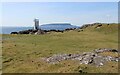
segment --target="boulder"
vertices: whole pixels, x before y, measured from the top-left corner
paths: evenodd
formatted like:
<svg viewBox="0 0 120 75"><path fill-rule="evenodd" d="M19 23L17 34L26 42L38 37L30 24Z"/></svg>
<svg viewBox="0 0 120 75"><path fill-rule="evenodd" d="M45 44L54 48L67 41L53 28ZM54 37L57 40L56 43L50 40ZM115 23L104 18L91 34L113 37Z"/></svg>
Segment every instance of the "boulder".
<svg viewBox="0 0 120 75"><path fill-rule="evenodd" d="M35 34L39 34L38 35L46 33L42 30L38 30Z"/></svg>
<svg viewBox="0 0 120 75"><path fill-rule="evenodd" d="M18 34L18 32L11 32L11 34Z"/></svg>

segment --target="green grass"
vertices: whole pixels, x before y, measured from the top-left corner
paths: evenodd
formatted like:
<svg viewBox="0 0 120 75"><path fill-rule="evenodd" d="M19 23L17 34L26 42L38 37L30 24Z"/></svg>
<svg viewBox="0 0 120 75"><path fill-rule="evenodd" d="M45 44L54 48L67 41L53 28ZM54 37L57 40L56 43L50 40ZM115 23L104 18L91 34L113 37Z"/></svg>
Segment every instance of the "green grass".
<svg viewBox="0 0 120 75"><path fill-rule="evenodd" d="M85 65L80 65L79 62L71 61L64 61L60 63L55 65L46 63L40 59L43 57L45 57L50 56L54 54L65 53L77 53L88 52L93 50L97 48L113 48L118 49L118 25L116 24L111 25L107 26L105 23L101 28L97 29L96 30L95 26L89 27L85 29L81 32L78 32L78 30L63 32L65 33L59 33L53 32L49 34L41 35L7 35L3 34L2 36L3 40L2 47L3 63L4 61L3 66L3 73L15 73L13 72L20 73L24 73L28 72L32 73L37 72L37 73L42 72L74 72L78 72L77 66L78 67L84 67ZM87 65L89 67L85 71L89 73L93 72L98 73L106 72L109 73L113 73L118 71L118 67L116 62L111 62L100 68L98 68L92 65ZM112 64L115 67L108 66ZM9 62L5 62L6 61L10 61ZM75 64L76 62L76 65L72 65ZM70 66L67 65L69 64ZM10 60L11 59L13 60ZM109 70L106 70L107 69ZM107 71L104 71L105 70Z"/></svg>

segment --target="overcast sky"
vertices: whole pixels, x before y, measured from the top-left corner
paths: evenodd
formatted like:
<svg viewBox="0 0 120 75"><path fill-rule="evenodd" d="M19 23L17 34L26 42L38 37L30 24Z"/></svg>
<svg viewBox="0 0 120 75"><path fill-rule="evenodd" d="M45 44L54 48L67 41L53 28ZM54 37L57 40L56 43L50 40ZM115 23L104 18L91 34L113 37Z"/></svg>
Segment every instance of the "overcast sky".
<svg viewBox="0 0 120 75"><path fill-rule="evenodd" d="M6 3L2 3L2 26L33 26L33 22L34 18L39 18L40 22L40 26L41 24L56 23L71 23L71 24L80 26L84 24L97 22L108 23L113 23L113 22L117 23L118 21L118 3L116 2L4 2Z"/></svg>

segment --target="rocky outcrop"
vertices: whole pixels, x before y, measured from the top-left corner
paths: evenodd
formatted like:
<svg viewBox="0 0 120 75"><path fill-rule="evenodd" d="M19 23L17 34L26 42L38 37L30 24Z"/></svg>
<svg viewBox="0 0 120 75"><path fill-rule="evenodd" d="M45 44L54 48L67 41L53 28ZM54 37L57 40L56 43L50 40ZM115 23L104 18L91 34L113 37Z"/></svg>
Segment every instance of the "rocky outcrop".
<svg viewBox="0 0 120 75"><path fill-rule="evenodd" d="M57 54L50 57L44 58L43 57L44 61L46 61L48 63L52 63L53 64L61 62L59 61L68 60L77 60L81 63L79 64L92 64L97 66L101 66L105 64L106 61L113 61L118 62L119 58L119 57L105 56L99 55L99 53L108 52L117 52L118 54L118 50L114 49L110 49L102 48L104 49L101 48L99 49L97 49L92 52L85 52L81 54Z"/></svg>
<svg viewBox="0 0 120 75"><path fill-rule="evenodd" d="M18 34L18 32L11 32L11 34Z"/></svg>
<svg viewBox="0 0 120 75"><path fill-rule="evenodd" d="M103 24L99 24L94 28L100 28L102 25Z"/></svg>
<svg viewBox="0 0 120 75"><path fill-rule="evenodd" d="M94 28L98 28L102 26L102 23L95 23L91 24L86 24L78 28L80 29L84 29L88 27L98 25Z"/></svg>

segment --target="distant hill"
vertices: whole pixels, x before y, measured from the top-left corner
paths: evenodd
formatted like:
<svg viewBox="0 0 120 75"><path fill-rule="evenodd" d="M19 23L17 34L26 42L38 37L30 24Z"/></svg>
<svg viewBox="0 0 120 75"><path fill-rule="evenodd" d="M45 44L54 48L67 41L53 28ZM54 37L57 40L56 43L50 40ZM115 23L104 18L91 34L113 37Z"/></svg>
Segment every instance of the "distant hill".
<svg viewBox="0 0 120 75"><path fill-rule="evenodd" d="M64 30L68 28L78 28L78 26L72 25L69 23L54 23L50 24L45 24L40 26L41 29L46 30L52 30L50 29L59 30Z"/></svg>

